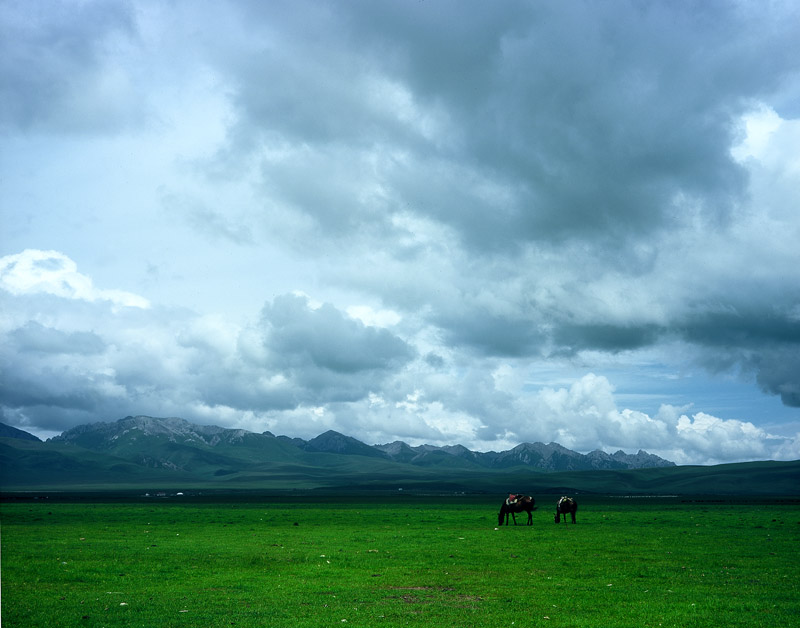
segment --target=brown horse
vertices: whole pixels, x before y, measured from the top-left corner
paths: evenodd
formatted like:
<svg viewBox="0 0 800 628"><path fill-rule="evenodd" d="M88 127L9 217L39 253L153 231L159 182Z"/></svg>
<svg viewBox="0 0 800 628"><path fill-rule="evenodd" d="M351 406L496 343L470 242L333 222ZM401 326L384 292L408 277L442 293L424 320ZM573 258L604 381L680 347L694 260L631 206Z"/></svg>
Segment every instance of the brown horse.
<svg viewBox="0 0 800 628"><path fill-rule="evenodd" d="M505 517L505 525L508 525L508 518L510 513L516 526L516 520L515 513L519 513L525 511L528 515L527 525L532 525L532 511L536 509L535 504L535 499L529 496L514 494L510 494L508 498L502 503L498 516L498 525L502 526Z"/></svg>
<svg viewBox="0 0 800 628"><path fill-rule="evenodd" d="M572 523L575 524L576 520L577 502L572 498L564 496L560 498L557 504L555 515L555 523L560 523L560 518L563 513L564 517L564 522L567 523L567 519L566 515L569 513L571 515Z"/></svg>

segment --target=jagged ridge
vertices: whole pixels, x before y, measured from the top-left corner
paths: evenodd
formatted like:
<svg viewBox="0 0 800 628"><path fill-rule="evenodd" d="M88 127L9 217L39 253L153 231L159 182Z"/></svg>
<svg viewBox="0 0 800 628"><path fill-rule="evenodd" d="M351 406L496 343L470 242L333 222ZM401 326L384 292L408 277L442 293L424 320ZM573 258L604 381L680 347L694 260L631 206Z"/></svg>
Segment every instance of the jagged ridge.
<svg viewBox="0 0 800 628"><path fill-rule="evenodd" d="M531 467L544 471L617 470L674 466L674 463L640 450L637 454L627 454L621 450L611 454L596 450L584 455L565 448L557 443L523 443L510 450L501 452L474 452L460 445L441 447L426 445L411 447L400 441L388 444L375 446L393 460L414 464L425 465L435 458L444 454L456 457L477 466L493 469L501 469L519 466Z"/></svg>
<svg viewBox="0 0 800 628"><path fill-rule="evenodd" d="M413 447L401 441L380 445L369 445L331 429L310 440L273 435L270 431L258 434L243 430L197 425L180 418L158 418L138 416L125 418L113 423L97 423L75 427L50 440L57 442L67 442L97 450L109 450L136 449L138 440L154 437L173 443L185 445L192 444L213 448L221 444L234 445L248 441L251 445L260 439L272 439L288 447L309 452L364 456L420 466L460 466L493 469L503 469L520 466L533 468L543 471L617 470L676 466L671 462L641 450L636 454L627 454L621 450L611 454L598 450L583 455L555 443L523 443L508 451L496 452L474 452L461 445L443 446L424 445Z"/></svg>

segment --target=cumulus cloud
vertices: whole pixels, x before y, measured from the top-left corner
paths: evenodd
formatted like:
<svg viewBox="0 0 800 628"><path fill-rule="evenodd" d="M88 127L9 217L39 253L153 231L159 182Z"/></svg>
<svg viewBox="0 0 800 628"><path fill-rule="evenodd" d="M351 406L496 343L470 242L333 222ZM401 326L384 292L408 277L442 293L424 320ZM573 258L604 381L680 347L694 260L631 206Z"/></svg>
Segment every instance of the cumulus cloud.
<svg viewBox="0 0 800 628"><path fill-rule="evenodd" d="M218 317L203 316L184 311L136 310L135 318L99 299L79 317L70 317L71 292L56 296L59 313L48 325L30 321L18 326L6 320L2 356L3 375L0 398L5 418L23 427L35 426L44 434L99 418L111 419L135 412L176 415L256 430L270 429L307 438L334 427L373 443L402 438L411 443L461 444L486 450L511 447L522 441L554 441L583 452L598 448L608 451L645 449L678 462L697 463L790 456L797 451L796 439L774 436L748 422L719 419L701 411L689 416L683 409L665 405L654 416L618 406L612 383L604 376L586 374L565 388L544 387L526 393L511 367L472 368L462 375L448 368L445 358L422 355L388 329L369 326L328 304L312 302L306 295L281 295L265 305L257 324L240 328ZM23 293L8 300L13 306L37 296ZM89 329L108 319L102 336Z"/></svg>
<svg viewBox="0 0 800 628"><path fill-rule="evenodd" d="M7 301L12 307L4 324L5 339L3 357L4 382L0 395L7 416L17 416L25 426L48 409L51 413L46 428L134 412L185 415L193 409L203 417L213 408L259 414L262 420L272 412L292 412L366 398L370 391L379 389L390 374L402 370L414 356L413 348L387 329L368 326L327 303L312 306L306 296L282 295L265 305L260 322L251 326L236 326L216 316L202 316L187 311L155 309L137 314L115 308L107 299L72 300L76 291L69 285L50 291L51 280L41 288L16 291ZM26 320L26 307L37 307L40 289L46 293L54 313L45 323ZM65 265L80 276L66 256L48 254L47 260L57 259L59 270ZM102 327L102 335L90 330Z"/></svg>
<svg viewBox="0 0 800 628"><path fill-rule="evenodd" d="M46 251L27 249L21 253L0 258L0 287L14 295L26 295L44 293L60 297L90 301L104 300L119 306L142 308L148 308L150 305L146 298L127 292L113 289L100 289L95 287L91 278L77 271L77 264L64 254L56 251Z"/></svg>
<svg viewBox="0 0 800 628"><path fill-rule="evenodd" d="M330 304L323 304L316 308L309 307L308 298L296 295L285 295L276 299L265 307L262 314L262 321L265 331L265 343L280 367L311 366L328 371L347 374L388 369L395 364L402 364L411 357L411 350L404 342L387 330L368 326L343 314Z"/></svg>
<svg viewBox="0 0 800 628"><path fill-rule="evenodd" d="M599 448L611 453L619 449L630 451L641 448L681 464L710 464L733 460L782 458L788 450L798 450L799 438L773 436L749 422L734 420L723 420L703 412L687 413L685 408L663 405L654 416L638 411L618 407L612 384L603 376L587 374L565 388L543 388L525 402L516 421L503 422L494 426L494 437L501 436L511 442L548 440L549 435L557 434L556 443L584 452ZM493 427L484 426L484 434Z"/></svg>
<svg viewBox="0 0 800 628"><path fill-rule="evenodd" d="M44 326L34 321L30 321L22 327L14 330L9 334L11 340L15 343L17 352L38 352L48 354L73 354L86 355L102 353L105 349L105 345L101 338L94 332L66 332Z"/></svg>

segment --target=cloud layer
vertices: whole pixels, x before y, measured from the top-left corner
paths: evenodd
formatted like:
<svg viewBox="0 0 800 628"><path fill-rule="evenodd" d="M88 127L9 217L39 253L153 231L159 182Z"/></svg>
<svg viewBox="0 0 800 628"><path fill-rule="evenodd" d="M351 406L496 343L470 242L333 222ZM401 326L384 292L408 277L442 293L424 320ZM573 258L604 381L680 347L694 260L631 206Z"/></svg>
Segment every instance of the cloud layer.
<svg viewBox="0 0 800 628"><path fill-rule="evenodd" d="M4 375L0 398L6 422L44 433L133 413L165 415L308 437L332 427L371 442L403 439L498 449L525 440L557 441L575 449L646 449L682 463L800 457L800 263L797 209L800 174L800 69L795 52L799 11L790 3L773 3L768 10L744 3L507 3L501 8L480 3L351 2L342 6L300 1L289 6L240 0L206 6L123 3L5 3L0 11L0 85L9 105L0 116L4 145L0 168L8 189L0 204L8 231L0 262Z"/></svg>

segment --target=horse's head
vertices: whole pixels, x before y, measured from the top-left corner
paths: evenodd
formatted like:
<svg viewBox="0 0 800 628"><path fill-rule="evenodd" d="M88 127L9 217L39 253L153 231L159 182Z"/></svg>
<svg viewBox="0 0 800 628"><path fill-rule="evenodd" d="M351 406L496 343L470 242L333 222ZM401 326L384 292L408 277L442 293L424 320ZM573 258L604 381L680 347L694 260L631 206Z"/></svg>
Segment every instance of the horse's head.
<svg viewBox="0 0 800 628"><path fill-rule="evenodd" d="M557 510L556 512L554 518L555 523L560 523L560 514Z"/></svg>
<svg viewBox="0 0 800 628"><path fill-rule="evenodd" d="M501 508L498 515L498 525L502 526L503 524L504 517L505 513L505 503Z"/></svg>

